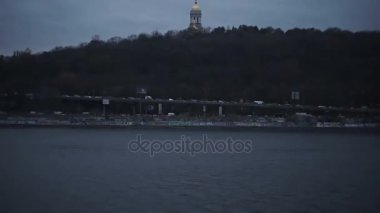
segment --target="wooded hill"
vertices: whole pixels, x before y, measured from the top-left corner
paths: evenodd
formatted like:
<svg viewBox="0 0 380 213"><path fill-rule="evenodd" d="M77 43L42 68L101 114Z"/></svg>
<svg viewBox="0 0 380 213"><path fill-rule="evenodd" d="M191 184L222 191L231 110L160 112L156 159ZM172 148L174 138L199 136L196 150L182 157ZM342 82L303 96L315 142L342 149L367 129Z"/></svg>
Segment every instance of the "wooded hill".
<svg viewBox="0 0 380 213"><path fill-rule="evenodd" d="M360 106L380 106L380 32L350 32L334 28L323 31L312 29L293 29L285 32L279 29L242 26L237 28L227 29L219 27L207 32L172 31L162 34L157 32L124 38L116 37L103 41L96 37L92 41L73 47L59 47L47 52L32 54L28 51L17 52L11 57L0 56L0 93L34 93L45 97L62 94L127 96L136 96L136 87L147 87L149 95L153 97L168 98L227 100L262 100L266 102L284 103L290 101L292 91L301 91L301 103L315 105Z"/></svg>

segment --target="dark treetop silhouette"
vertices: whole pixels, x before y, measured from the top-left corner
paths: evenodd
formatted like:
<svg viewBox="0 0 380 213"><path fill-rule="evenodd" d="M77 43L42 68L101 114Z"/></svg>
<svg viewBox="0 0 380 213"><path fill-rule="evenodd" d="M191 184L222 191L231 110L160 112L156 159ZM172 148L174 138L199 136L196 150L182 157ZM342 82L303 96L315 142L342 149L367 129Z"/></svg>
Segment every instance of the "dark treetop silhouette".
<svg viewBox="0 0 380 213"><path fill-rule="evenodd" d="M0 56L0 93L30 93L50 95L67 94L79 94L125 96L134 96L137 87L142 85L149 88L150 96L166 98L173 97L205 99L223 99L228 100L251 99L282 103L289 101L292 90L301 91L303 103L315 105L362 106L378 106L380 99L380 32L355 32L343 31L335 28L324 31L313 29L294 29L284 32L280 29L266 28L259 29L251 26L241 26L237 28L227 29L220 27L208 31L196 32L190 30L170 31L163 35L157 32L130 37L126 39L115 37L103 42L97 36L91 42L74 47L58 47L48 52L31 54L30 50L16 53L11 57Z"/></svg>

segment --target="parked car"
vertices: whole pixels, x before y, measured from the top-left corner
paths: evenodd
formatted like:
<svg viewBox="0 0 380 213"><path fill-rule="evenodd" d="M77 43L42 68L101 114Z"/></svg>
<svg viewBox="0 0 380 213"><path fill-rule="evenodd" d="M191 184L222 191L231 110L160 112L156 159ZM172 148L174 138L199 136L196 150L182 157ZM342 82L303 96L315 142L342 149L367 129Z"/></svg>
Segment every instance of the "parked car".
<svg viewBox="0 0 380 213"><path fill-rule="evenodd" d="M257 100L253 102L256 104L260 104L258 105L264 104L264 101L259 101Z"/></svg>

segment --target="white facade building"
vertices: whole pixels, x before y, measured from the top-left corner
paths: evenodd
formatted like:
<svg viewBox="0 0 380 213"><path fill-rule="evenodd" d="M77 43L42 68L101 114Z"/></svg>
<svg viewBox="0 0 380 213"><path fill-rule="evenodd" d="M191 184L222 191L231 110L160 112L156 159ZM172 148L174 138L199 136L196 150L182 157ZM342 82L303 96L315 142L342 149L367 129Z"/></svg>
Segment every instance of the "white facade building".
<svg viewBox="0 0 380 213"><path fill-rule="evenodd" d="M190 24L189 29L196 30L202 30L202 26L201 22L202 14L200 7L197 0L195 0L195 1L190 12Z"/></svg>

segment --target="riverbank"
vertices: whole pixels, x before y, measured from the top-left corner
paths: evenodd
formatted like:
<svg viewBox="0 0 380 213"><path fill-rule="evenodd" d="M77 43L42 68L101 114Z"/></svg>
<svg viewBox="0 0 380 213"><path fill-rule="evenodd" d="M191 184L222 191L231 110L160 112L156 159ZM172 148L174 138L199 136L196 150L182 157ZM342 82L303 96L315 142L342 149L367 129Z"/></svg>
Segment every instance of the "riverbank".
<svg viewBox="0 0 380 213"><path fill-rule="evenodd" d="M343 118L332 120L326 120L308 117L300 119L277 117L260 116L250 117L214 117L210 118L165 116L145 116L140 115L136 116L110 116L106 118L101 116L64 115L58 116L9 116L0 118L0 126L5 127L9 126L14 127L20 126L21 127L105 127L128 128L145 128L149 127L154 128L156 127L161 128L190 128L220 128L241 129L264 128L336 128L352 129L357 128L363 129L372 128L379 128L380 124L374 121L357 118Z"/></svg>

